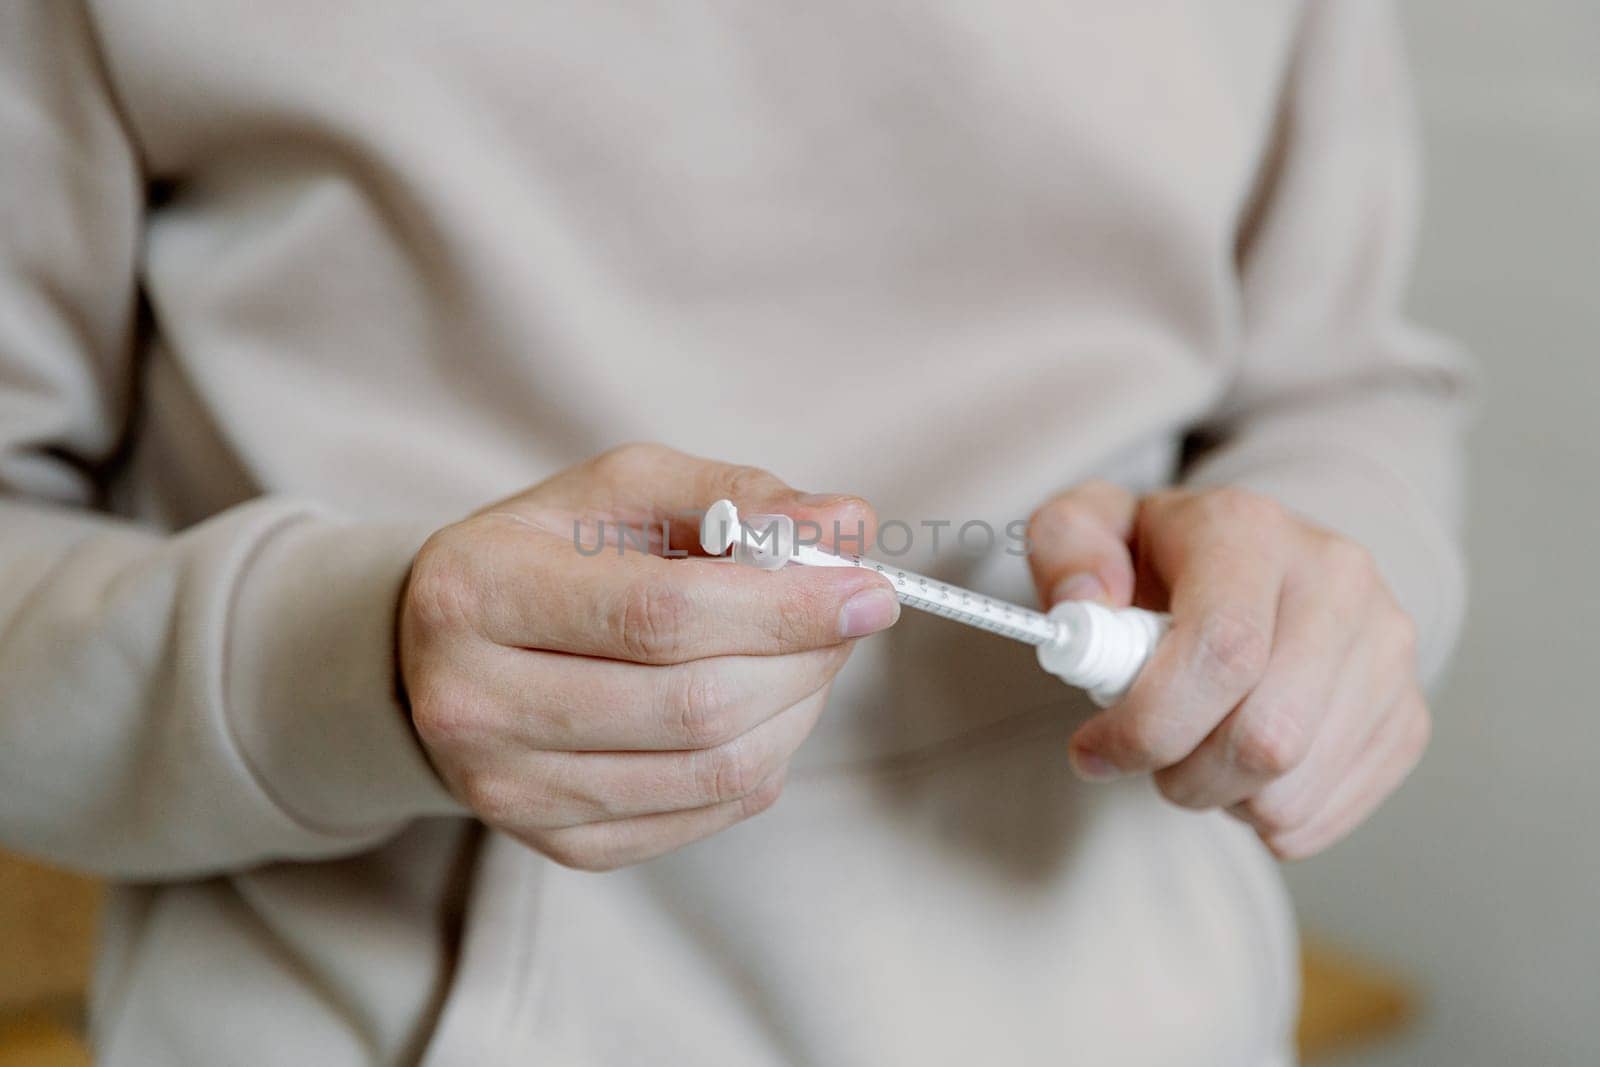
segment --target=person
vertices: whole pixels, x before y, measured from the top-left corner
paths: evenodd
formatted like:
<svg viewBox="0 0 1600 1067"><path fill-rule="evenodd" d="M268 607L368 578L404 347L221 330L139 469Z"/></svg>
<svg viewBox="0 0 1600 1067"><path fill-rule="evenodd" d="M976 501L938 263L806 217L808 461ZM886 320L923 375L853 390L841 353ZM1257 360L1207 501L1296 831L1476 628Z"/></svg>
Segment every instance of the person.
<svg viewBox="0 0 1600 1067"><path fill-rule="evenodd" d="M1415 135L1393 12L1380 3L1317 0L1281 5L744 4L208 5L18 0L0 19L0 842L114 881L92 1000L92 1038L104 1064L1285 1063L1296 1005L1293 925L1273 859L1321 851L1366 818L1420 758L1429 726L1422 687L1445 659L1463 608L1454 519L1460 427L1470 379L1460 358L1400 314L1416 215ZM902 559L991 595L1170 609L1173 627L1124 701L1101 711L1036 667L1029 649L899 608L869 571L729 567L678 555L679 516L726 496L748 512L919 534ZM656 552L584 553L577 532L605 523L669 523ZM952 550L959 528L1024 520L1030 555Z"/></svg>

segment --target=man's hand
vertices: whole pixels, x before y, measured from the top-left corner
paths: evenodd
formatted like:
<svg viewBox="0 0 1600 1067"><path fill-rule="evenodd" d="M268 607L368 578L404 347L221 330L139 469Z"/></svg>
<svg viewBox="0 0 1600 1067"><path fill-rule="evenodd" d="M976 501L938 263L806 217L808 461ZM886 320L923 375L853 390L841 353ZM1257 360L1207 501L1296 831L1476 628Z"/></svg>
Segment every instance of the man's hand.
<svg viewBox="0 0 1600 1067"><path fill-rule="evenodd" d="M656 445L630 445L607 453L433 535L415 559L399 610L399 672L418 734L445 783L480 817L567 866L599 870L642 861L716 832L769 807L779 795L788 763L819 717L832 679L848 657L852 640L892 625L900 610L888 582L866 570L792 567L772 572L608 547L594 555L596 519L610 527L672 524L671 549L693 550L698 529L690 515L726 496L750 513L783 513L854 535L860 523L870 538L875 517L859 498L803 496L763 471L699 460ZM574 519L585 521L581 553L575 540Z"/></svg>
<svg viewBox="0 0 1600 1067"><path fill-rule="evenodd" d="M1427 743L1431 724L1417 674L1414 625L1392 596L1364 548L1293 516L1267 498L1234 489L1165 491L1140 500L1118 487L1096 481L1069 491L1039 508L1030 525L1031 563L1042 600L1082 599L1171 610L1174 624L1124 700L1085 723L1071 740L1072 764L1089 780L1152 771L1162 794L1184 808L1225 808L1251 824L1280 858L1302 858L1326 848L1368 817L1416 765Z"/></svg>

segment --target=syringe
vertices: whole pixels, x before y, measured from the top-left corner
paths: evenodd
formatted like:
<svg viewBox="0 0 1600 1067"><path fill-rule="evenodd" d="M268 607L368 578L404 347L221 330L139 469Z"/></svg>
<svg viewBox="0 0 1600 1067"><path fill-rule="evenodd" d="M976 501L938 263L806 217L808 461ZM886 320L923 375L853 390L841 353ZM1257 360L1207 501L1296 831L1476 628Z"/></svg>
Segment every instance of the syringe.
<svg viewBox="0 0 1600 1067"><path fill-rule="evenodd" d="M1113 704L1125 694L1170 623L1166 615L1135 608L1116 610L1088 601L1064 601L1045 614L863 556L831 553L815 545L798 543L793 519L785 515L760 515L742 521L733 502L721 499L705 512L700 533L701 547L711 556L723 556L731 550L738 563L774 570L790 562L806 566L851 567L873 570L889 580L902 604L1035 646L1042 668L1083 689L1101 706Z"/></svg>

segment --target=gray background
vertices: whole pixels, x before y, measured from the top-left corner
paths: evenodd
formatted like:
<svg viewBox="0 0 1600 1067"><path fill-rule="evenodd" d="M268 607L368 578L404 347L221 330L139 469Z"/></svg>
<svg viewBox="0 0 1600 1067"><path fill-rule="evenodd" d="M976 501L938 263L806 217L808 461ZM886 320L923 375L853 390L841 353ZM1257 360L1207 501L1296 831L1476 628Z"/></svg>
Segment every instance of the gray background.
<svg viewBox="0 0 1600 1067"><path fill-rule="evenodd" d="M1423 1017L1405 1037L1342 1058L1339 1067L1600 1063L1600 702L1592 680L1600 660L1600 177L1600 2L1583 0L1406 0L1403 7L1422 110L1428 156L1426 219L1412 304L1421 320L1464 341L1485 369L1486 403L1475 434L1468 535L1472 566L1472 617L1453 668L1436 698L1434 746L1410 783L1366 828L1331 853L1287 869L1305 924L1414 978L1428 997Z"/></svg>

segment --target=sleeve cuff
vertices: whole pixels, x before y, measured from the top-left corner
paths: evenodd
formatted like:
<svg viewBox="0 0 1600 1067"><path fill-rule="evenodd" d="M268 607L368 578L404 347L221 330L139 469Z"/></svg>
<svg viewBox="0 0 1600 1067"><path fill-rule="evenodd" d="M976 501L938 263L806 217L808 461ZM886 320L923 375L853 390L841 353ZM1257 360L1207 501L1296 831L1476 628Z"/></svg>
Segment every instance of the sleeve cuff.
<svg viewBox="0 0 1600 1067"><path fill-rule="evenodd" d="M241 577L227 639L224 697L232 728L245 761L271 799L306 830L333 836L368 836L421 816L466 814L431 768L398 697L395 679L395 611L411 560L432 529L412 524L338 524L302 515L289 521L263 543Z"/></svg>

